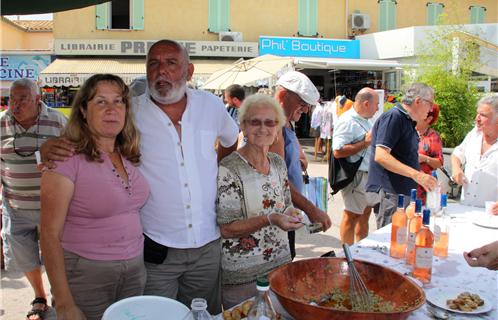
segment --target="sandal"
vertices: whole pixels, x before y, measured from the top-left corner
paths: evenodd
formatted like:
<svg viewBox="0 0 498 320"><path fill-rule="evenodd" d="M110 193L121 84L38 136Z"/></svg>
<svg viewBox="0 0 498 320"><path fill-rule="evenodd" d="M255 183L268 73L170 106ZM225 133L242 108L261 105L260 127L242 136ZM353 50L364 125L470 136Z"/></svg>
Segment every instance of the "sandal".
<svg viewBox="0 0 498 320"><path fill-rule="evenodd" d="M32 307L33 307L31 311L29 311L26 317L27 320L43 320L44 318L45 313L48 309L47 301L46 299L41 297L36 297L31 303ZM40 304L45 306L41 309L34 309L34 304Z"/></svg>

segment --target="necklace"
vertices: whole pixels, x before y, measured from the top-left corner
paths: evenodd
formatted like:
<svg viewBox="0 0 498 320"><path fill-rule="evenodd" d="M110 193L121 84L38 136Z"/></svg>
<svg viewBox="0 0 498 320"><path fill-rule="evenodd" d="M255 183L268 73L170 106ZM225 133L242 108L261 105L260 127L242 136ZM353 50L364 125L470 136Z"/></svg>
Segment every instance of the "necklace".
<svg viewBox="0 0 498 320"><path fill-rule="evenodd" d="M132 194L132 189L131 191L132 184L130 174L126 165L124 162L121 162L121 154L118 152L114 151L112 152L107 154L112 166L112 171L114 175L118 178L121 184L128 194L130 197ZM121 165L124 170L124 173L127 177L127 181L121 176L118 170L118 169ZM117 153L118 159L113 159Z"/></svg>
<svg viewBox="0 0 498 320"><path fill-rule="evenodd" d="M265 174L267 174L269 173L270 165L268 158L266 158L261 170L257 168L257 167L252 160L251 162L251 160L240 153L239 154L244 161L252 168L258 172Z"/></svg>
<svg viewBox="0 0 498 320"><path fill-rule="evenodd" d="M427 136L428 132L429 134L430 127L428 127L423 133L419 132L418 131L419 137L423 137Z"/></svg>

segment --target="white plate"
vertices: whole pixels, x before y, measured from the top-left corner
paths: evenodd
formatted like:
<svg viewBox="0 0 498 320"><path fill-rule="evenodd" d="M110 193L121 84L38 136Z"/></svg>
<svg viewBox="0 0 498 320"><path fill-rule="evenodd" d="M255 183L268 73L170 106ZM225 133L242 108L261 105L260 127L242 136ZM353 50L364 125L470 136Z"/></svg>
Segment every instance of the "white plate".
<svg viewBox="0 0 498 320"><path fill-rule="evenodd" d="M478 314L487 312L492 310L492 305L489 298L485 297L479 292L473 292L473 291L460 288L445 287L440 287L431 289L426 291L426 297L427 301L436 306L443 309L453 312L463 314ZM459 294L466 291L478 294L484 302L484 304L474 310L469 312L451 309L446 305L446 301L450 299L456 299Z"/></svg>
<svg viewBox="0 0 498 320"><path fill-rule="evenodd" d="M480 214L476 214L476 216L473 221L473 223L479 226L489 228L498 229L498 216L491 215L486 213L478 213Z"/></svg>

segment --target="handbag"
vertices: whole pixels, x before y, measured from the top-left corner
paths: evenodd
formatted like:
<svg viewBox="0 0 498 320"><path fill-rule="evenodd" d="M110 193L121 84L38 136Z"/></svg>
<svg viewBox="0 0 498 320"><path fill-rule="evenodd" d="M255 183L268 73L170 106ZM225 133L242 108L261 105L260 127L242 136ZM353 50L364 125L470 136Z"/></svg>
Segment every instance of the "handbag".
<svg viewBox="0 0 498 320"><path fill-rule="evenodd" d="M329 152L328 159L329 171L328 173L330 186L332 190L332 196L347 186L352 182L362 162L365 155L367 149L364 150L361 156L357 161L353 162L347 161L347 157L343 158L335 158L333 155L332 147ZM368 131L361 124L357 122L367 133ZM351 120L355 121L354 118Z"/></svg>
<svg viewBox="0 0 498 320"><path fill-rule="evenodd" d="M319 209L327 213L328 199L328 182L327 178L323 177L309 177L306 171L303 174L303 187L302 194Z"/></svg>
<svg viewBox="0 0 498 320"><path fill-rule="evenodd" d="M331 149L329 156L328 162L329 166L329 178L330 186L332 190L332 194L336 194L336 193L344 188L352 182L363 160L364 156L361 156L360 159L354 162L349 162L344 158L335 158Z"/></svg>

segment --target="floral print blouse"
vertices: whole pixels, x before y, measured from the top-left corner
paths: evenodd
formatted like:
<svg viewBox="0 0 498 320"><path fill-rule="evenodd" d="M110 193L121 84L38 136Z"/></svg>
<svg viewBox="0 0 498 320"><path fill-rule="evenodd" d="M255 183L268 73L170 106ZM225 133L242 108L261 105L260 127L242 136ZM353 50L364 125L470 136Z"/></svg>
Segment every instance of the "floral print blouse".
<svg viewBox="0 0 498 320"><path fill-rule="evenodd" d="M275 153L267 153L270 164L269 174L265 175L258 172L238 153L234 152L221 161L218 174L217 221L219 225L230 223L237 220L242 220L252 217L277 213L283 213L288 207L292 207L290 191L287 176L287 171L284 160ZM254 282L258 276L265 275L275 268L291 260L287 233L276 226L267 226L243 238L222 239L222 285L236 285Z"/></svg>

